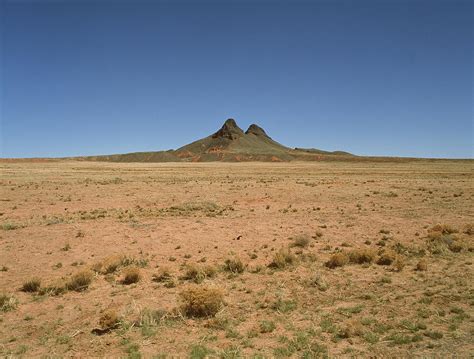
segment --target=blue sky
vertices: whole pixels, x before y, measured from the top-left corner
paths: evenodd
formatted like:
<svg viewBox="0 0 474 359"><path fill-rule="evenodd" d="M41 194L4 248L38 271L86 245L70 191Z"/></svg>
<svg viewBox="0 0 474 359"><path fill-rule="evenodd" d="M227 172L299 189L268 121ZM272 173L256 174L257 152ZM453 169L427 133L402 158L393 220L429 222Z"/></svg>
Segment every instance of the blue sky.
<svg viewBox="0 0 474 359"><path fill-rule="evenodd" d="M216 131L228 117L235 118L243 129L255 122L277 141L292 147L313 147L328 150L344 150L362 155L473 158L473 2L452 0L306 1L105 1L0 1L1 51L0 55L1 145L0 157L32 157L107 154L176 148Z"/></svg>

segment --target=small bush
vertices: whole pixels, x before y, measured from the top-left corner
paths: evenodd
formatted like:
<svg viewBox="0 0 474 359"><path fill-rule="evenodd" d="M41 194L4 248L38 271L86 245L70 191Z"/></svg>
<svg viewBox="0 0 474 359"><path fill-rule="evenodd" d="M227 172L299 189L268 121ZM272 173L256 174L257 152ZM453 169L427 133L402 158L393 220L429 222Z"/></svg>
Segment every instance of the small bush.
<svg viewBox="0 0 474 359"><path fill-rule="evenodd" d="M193 285L182 291L179 295L182 301L181 310L183 314L189 317L208 317L215 316L222 307L224 302L224 298L222 290L206 286L198 285Z"/></svg>
<svg viewBox="0 0 474 359"><path fill-rule="evenodd" d="M325 264L327 268L333 269L339 267L341 267L349 263L349 257L346 253L342 252L337 252L339 253L334 253L330 258Z"/></svg>
<svg viewBox="0 0 474 359"><path fill-rule="evenodd" d="M24 292L28 292L32 293L34 292L38 292L41 286L41 280L37 278L32 278L24 283L21 289Z"/></svg>
<svg viewBox="0 0 474 359"><path fill-rule="evenodd" d="M203 266L195 265L188 265L187 264L185 273L183 277L182 278L186 280L190 280L195 282L196 283L201 283L204 279L213 277L215 276L217 271L216 270L213 266L207 265Z"/></svg>
<svg viewBox="0 0 474 359"><path fill-rule="evenodd" d="M123 284L127 285L139 282L141 278L140 270L136 267L128 267L130 268L126 268L123 272L123 276L122 283Z"/></svg>
<svg viewBox="0 0 474 359"><path fill-rule="evenodd" d="M17 307L19 302L17 298L12 295L8 294L0 294L0 311L5 312L11 311L16 309Z"/></svg>
<svg viewBox="0 0 474 359"><path fill-rule="evenodd" d="M233 258L231 259L227 259L225 262L224 266L224 270L235 274L239 274L244 272L245 267L241 260L238 258Z"/></svg>
<svg viewBox="0 0 474 359"><path fill-rule="evenodd" d="M295 264L296 260L296 256L293 254L289 248L281 248L279 251L274 254L274 257L272 261L269 265L269 267L273 268L282 269L287 267L287 266Z"/></svg>
<svg viewBox="0 0 474 359"><path fill-rule="evenodd" d="M368 263L372 263L376 256L376 252L370 249L356 249L351 251L348 254L350 263L361 264Z"/></svg>
<svg viewBox="0 0 474 359"><path fill-rule="evenodd" d="M89 270L83 270L73 275L66 284L66 289L69 290L78 291L78 292L86 290L92 281L93 277L93 272Z"/></svg>
<svg viewBox="0 0 474 359"><path fill-rule="evenodd" d="M309 246L310 242L310 237L306 235L302 235L295 237L293 240L292 247L296 247L305 248Z"/></svg>

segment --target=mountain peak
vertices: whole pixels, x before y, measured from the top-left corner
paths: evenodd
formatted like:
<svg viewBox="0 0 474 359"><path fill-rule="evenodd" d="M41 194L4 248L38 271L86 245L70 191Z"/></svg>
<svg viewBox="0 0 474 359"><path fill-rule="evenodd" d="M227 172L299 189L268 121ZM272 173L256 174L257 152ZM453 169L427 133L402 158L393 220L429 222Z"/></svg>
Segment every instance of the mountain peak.
<svg viewBox="0 0 474 359"><path fill-rule="evenodd" d="M269 138L264 129L259 126L255 124L251 124L245 133L246 134L253 134L257 136L263 136Z"/></svg>
<svg viewBox="0 0 474 359"><path fill-rule="evenodd" d="M213 138L217 138L221 137L233 140L244 135L244 133L242 129L238 127L238 126L235 120L231 118L230 118L225 121L225 122L221 128L221 129L212 135Z"/></svg>

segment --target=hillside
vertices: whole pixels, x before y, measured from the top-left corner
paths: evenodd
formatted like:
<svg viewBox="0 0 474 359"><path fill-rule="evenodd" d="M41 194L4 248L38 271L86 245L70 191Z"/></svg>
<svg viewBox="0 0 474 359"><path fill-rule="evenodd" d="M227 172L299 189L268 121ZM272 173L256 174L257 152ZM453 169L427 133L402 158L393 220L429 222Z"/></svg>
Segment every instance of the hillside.
<svg viewBox="0 0 474 359"><path fill-rule="evenodd" d="M350 153L339 151L331 152L314 149L293 149L285 146L272 139L262 128L255 124L251 124L245 132L239 127L234 119L228 119L219 130L208 136L174 150L151 152L139 152L133 153L83 157L78 159L119 162L172 162L176 161L199 162L226 161L224 162L259 161L273 162L299 160L313 161L315 160L330 159L353 157Z"/></svg>

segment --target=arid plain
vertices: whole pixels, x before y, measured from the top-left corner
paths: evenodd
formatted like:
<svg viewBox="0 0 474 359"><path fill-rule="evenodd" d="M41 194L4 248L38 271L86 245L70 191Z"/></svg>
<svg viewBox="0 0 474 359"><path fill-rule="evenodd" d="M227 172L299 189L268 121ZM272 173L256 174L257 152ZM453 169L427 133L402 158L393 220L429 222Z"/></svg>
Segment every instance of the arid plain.
<svg viewBox="0 0 474 359"><path fill-rule="evenodd" d="M473 161L229 163L107 163L80 161L26 162L1 162L0 225L0 355L34 357L224 357L312 357L369 356L373 357L446 356L469 357L474 351L474 293L473 268L474 200Z"/></svg>

